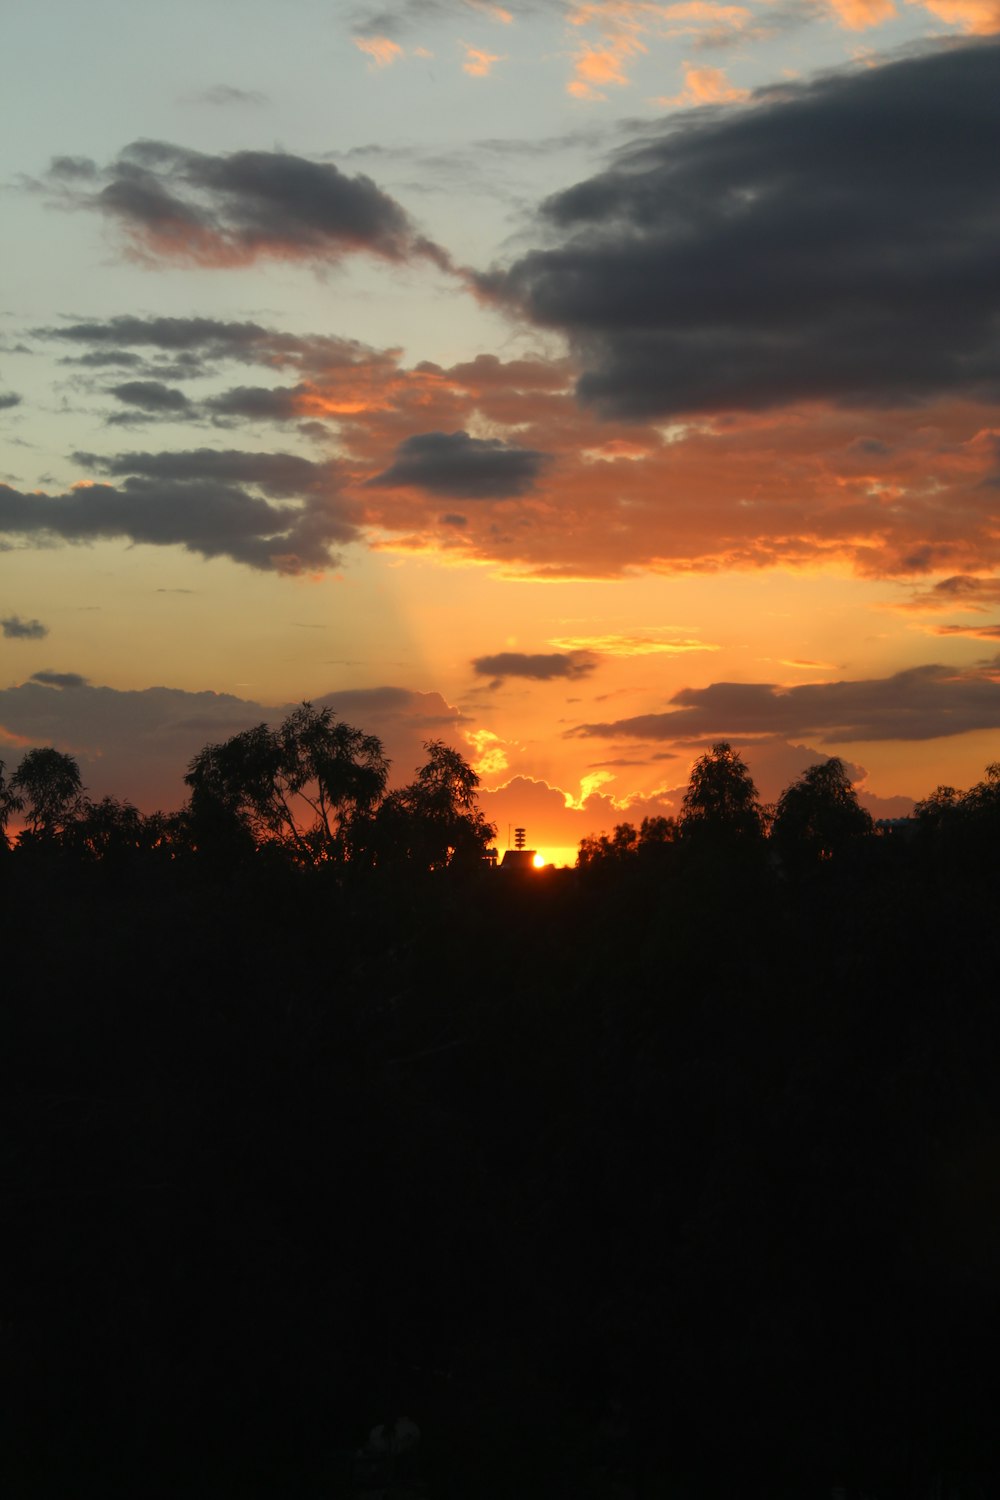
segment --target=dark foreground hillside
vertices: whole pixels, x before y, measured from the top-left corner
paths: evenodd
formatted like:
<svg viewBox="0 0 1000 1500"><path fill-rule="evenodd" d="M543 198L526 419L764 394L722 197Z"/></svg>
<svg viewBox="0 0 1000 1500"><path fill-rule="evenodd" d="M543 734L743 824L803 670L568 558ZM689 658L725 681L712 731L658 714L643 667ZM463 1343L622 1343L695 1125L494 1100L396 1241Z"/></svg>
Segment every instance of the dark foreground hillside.
<svg viewBox="0 0 1000 1500"><path fill-rule="evenodd" d="M817 1496L986 1496L998 1492L993 1375L1000 1324L1000 1136L997 881L992 870L928 862L877 839L854 864L789 879L766 861L698 863L677 853L655 869L577 871L518 881L492 871L351 881L279 868L222 875L150 865L113 869L0 860L4 933L2 1043L4 1494L18 1496L347 1496L366 1476L351 1459L373 1426L406 1413L423 1434L395 1487L436 1497Z"/></svg>

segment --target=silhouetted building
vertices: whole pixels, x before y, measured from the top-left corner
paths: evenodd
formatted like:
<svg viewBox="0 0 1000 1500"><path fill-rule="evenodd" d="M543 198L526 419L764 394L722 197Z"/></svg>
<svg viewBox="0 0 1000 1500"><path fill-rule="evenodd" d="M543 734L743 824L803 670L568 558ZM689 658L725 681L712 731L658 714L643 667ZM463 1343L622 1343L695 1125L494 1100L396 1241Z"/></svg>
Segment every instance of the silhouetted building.
<svg viewBox="0 0 1000 1500"><path fill-rule="evenodd" d="M500 866L502 870L523 872L532 871L536 868L534 862L537 851L526 848L526 829L518 826L514 831L515 848L505 851Z"/></svg>

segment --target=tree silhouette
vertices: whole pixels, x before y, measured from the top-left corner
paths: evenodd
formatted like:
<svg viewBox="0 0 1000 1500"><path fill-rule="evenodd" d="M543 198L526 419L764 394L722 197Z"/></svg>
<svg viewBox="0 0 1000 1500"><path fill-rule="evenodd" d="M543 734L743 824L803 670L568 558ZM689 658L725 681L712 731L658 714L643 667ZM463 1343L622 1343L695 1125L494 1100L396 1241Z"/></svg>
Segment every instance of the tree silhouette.
<svg viewBox="0 0 1000 1500"><path fill-rule="evenodd" d="M12 814L21 811L23 804L22 800L7 780L5 763L0 760L0 851L8 848L6 832L7 825Z"/></svg>
<svg viewBox="0 0 1000 1500"><path fill-rule="evenodd" d="M122 861L167 844L169 818L162 813L144 814L132 803L109 795L96 802L84 798L78 817L66 828L65 841L67 846L80 855L99 862Z"/></svg>
<svg viewBox="0 0 1000 1500"><path fill-rule="evenodd" d="M496 837L496 826L486 820L477 803L479 778L460 752L437 740L425 742L428 759L412 783L387 795L372 818L359 821L356 849L375 864L402 863L426 870L441 869L454 864L479 864L490 842Z"/></svg>
<svg viewBox="0 0 1000 1500"><path fill-rule="evenodd" d="M193 758L184 780L191 789L190 809L196 844L199 830L213 840L228 830L236 844L241 830L259 843L274 841L307 865L344 857L347 827L352 818L370 811L384 791L389 766L380 740L336 719L330 707L319 710L305 702L276 727L262 723L219 744L208 745Z"/></svg>
<svg viewBox="0 0 1000 1500"><path fill-rule="evenodd" d="M582 869L604 866L626 865L640 861L650 864L659 862L668 846L677 840L678 826L675 819L663 816L645 817L638 830L630 823L626 822L616 825L611 836L604 834L586 836L580 841L577 857L577 866Z"/></svg>
<svg viewBox="0 0 1000 1500"><path fill-rule="evenodd" d="M32 841L49 840L57 837L78 814L82 805L83 786L79 766L74 757L49 746L28 750L10 781L10 789L27 815L27 834Z"/></svg>
<svg viewBox="0 0 1000 1500"><path fill-rule="evenodd" d="M806 769L798 780L785 789L778 802L772 834L781 853L788 859L811 863L841 855L873 831L873 822L867 811L859 804L857 795L841 760L835 757Z"/></svg>
<svg viewBox="0 0 1000 1500"><path fill-rule="evenodd" d="M719 742L695 762L682 803L681 830L683 837L723 843L751 844L761 840L764 832L763 810L749 770L741 756L728 742Z"/></svg>

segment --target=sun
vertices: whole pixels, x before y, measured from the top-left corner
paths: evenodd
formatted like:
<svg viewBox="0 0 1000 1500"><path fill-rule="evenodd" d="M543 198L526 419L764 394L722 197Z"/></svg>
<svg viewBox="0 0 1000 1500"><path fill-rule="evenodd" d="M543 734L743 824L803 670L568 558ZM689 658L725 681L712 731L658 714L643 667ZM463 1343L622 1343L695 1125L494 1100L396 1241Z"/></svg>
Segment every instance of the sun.
<svg viewBox="0 0 1000 1500"><path fill-rule="evenodd" d="M545 857L540 853L535 853L532 861L534 869L542 869L546 864Z"/></svg>

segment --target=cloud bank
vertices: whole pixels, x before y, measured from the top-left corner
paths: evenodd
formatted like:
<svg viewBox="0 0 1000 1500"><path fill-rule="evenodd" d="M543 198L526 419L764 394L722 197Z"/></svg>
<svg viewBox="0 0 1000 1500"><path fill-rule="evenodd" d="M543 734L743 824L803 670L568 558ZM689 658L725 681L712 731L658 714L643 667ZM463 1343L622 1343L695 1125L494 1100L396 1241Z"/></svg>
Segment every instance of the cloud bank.
<svg viewBox="0 0 1000 1500"><path fill-rule="evenodd" d="M764 683L715 683L701 689L683 689L669 698L670 711L636 716L611 722L583 724L570 731L573 736L682 741L743 734L815 739L824 744L890 740L920 740L957 735L974 730L1000 728L1000 674L997 662L967 669L930 664L898 672L886 678L786 686Z"/></svg>
<svg viewBox="0 0 1000 1500"><path fill-rule="evenodd" d="M338 493L337 469L290 455L202 449L184 452L123 454L106 459L90 454L75 455L82 466L123 479L122 484L84 483L61 495L25 493L0 484L0 535L22 537L28 544L81 543L112 539L157 546L176 545L207 558L225 557L256 569L293 573L331 566L340 558L336 548L359 537L349 506Z"/></svg>
<svg viewBox="0 0 1000 1500"><path fill-rule="evenodd" d="M999 224L992 143L1000 136L1000 46L992 40L758 93L748 108L682 119L625 151L611 168L545 201L539 224L555 242L482 279L482 287L540 325L566 332L581 362L579 399L604 413L633 419L730 410L763 410L807 399L861 405L905 404L950 394L994 401L1000 391L1000 277L996 253Z"/></svg>

